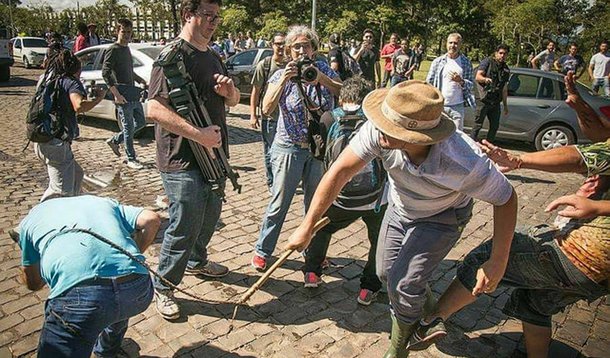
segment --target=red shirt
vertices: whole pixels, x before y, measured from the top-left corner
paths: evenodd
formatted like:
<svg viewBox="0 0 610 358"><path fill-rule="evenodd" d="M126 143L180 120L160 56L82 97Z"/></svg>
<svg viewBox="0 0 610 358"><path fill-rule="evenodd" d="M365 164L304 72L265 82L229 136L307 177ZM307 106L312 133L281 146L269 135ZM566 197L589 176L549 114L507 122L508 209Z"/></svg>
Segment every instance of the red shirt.
<svg viewBox="0 0 610 358"><path fill-rule="evenodd" d="M87 38L83 35L78 35L74 43L73 50L74 53L87 47L88 47Z"/></svg>
<svg viewBox="0 0 610 358"><path fill-rule="evenodd" d="M381 52L381 56L387 55L391 55L400 48L400 44L395 44L387 43L383 48ZM385 58L385 65L384 67L386 71L391 71L392 69L392 56Z"/></svg>

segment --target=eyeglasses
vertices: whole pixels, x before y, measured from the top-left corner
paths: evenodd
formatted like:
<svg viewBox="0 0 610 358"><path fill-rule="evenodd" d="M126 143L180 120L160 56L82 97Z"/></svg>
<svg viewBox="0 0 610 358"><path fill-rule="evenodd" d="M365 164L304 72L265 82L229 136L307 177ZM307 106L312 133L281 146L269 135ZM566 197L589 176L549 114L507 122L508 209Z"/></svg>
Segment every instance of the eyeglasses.
<svg viewBox="0 0 610 358"><path fill-rule="evenodd" d="M302 43L296 43L291 46L291 48L297 51L301 50L302 49L307 50L305 49L309 49L312 47L311 44L312 43L306 42Z"/></svg>
<svg viewBox="0 0 610 358"><path fill-rule="evenodd" d="M206 18L208 22L213 23L218 23L222 21L223 17L216 13L209 12L205 11L198 11L194 13L202 18Z"/></svg>

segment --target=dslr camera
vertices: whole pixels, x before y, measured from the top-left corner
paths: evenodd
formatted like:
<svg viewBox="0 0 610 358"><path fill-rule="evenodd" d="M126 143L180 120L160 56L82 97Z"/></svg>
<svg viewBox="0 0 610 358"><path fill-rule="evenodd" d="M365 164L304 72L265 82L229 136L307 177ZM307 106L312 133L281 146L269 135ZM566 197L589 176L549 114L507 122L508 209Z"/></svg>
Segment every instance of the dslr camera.
<svg viewBox="0 0 610 358"><path fill-rule="evenodd" d="M312 82L317 79L318 73L314 60L306 56L302 56L296 61L297 73L295 80L299 82Z"/></svg>

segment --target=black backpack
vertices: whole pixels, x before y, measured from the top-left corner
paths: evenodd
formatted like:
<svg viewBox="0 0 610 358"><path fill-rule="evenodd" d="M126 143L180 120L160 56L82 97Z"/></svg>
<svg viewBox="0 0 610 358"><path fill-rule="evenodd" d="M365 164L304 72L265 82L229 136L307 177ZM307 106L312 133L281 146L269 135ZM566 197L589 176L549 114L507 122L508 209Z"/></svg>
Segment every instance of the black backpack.
<svg viewBox="0 0 610 358"><path fill-rule="evenodd" d="M338 46L337 50L337 54L339 65L339 75L342 81L357 75L361 75L362 71L358 62L344 49Z"/></svg>
<svg viewBox="0 0 610 358"><path fill-rule="evenodd" d="M44 75L30 103L26 118L26 134L28 141L39 143L45 143L55 138L66 140L68 135L64 119L62 118L59 106L59 97L60 91L59 86L60 76L54 75L52 71L48 71Z"/></svg>
<svg viewBox="0 0 610 358"><path fill-rule="evenodd" d="M370 204L377 202L377 209L378 209L384 190L387 174L382 165L381 159L376 158L370 162L347 183L340 192L336 200L341 207L348 208L354 208ZM362 125L366 122L366 118L361 110L351 115L345 113L342 108L337 108L331 112L334 120L328 129L324 161L326 170L334 163L351 139L357 132Z"/></svg>

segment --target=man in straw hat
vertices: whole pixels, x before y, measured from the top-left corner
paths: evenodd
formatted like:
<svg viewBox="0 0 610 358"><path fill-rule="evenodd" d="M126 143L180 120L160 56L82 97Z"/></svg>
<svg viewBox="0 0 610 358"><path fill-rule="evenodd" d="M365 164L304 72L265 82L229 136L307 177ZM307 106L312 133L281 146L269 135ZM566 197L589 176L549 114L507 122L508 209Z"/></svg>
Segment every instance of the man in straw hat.
<svg viewBox="0 0 610 358"><path fill-rule="evenodd" d="M444 98L438 89L421 81L407 81L389 89L379 89L372 92L364 99L363 110L368 119L320 182L305 219L289 239L288 248L302 250L308 246L314 224L324 214L346 182L375 157L380 157L389 176L390 206L387 210L380 231L377 253L377 273L382 280L387 282L389 299L391 304L392 330L391 345L384 357L405 357L407 340L417 325L430 294L427 283L436 268L453 246L471 217L473 197L494 204L493 250L490 258L477 272L476 293L492 292L502 277L505 269L516 220L517 198L512 186L470 138L455 129L455 124L443 111Z"/></svg>

